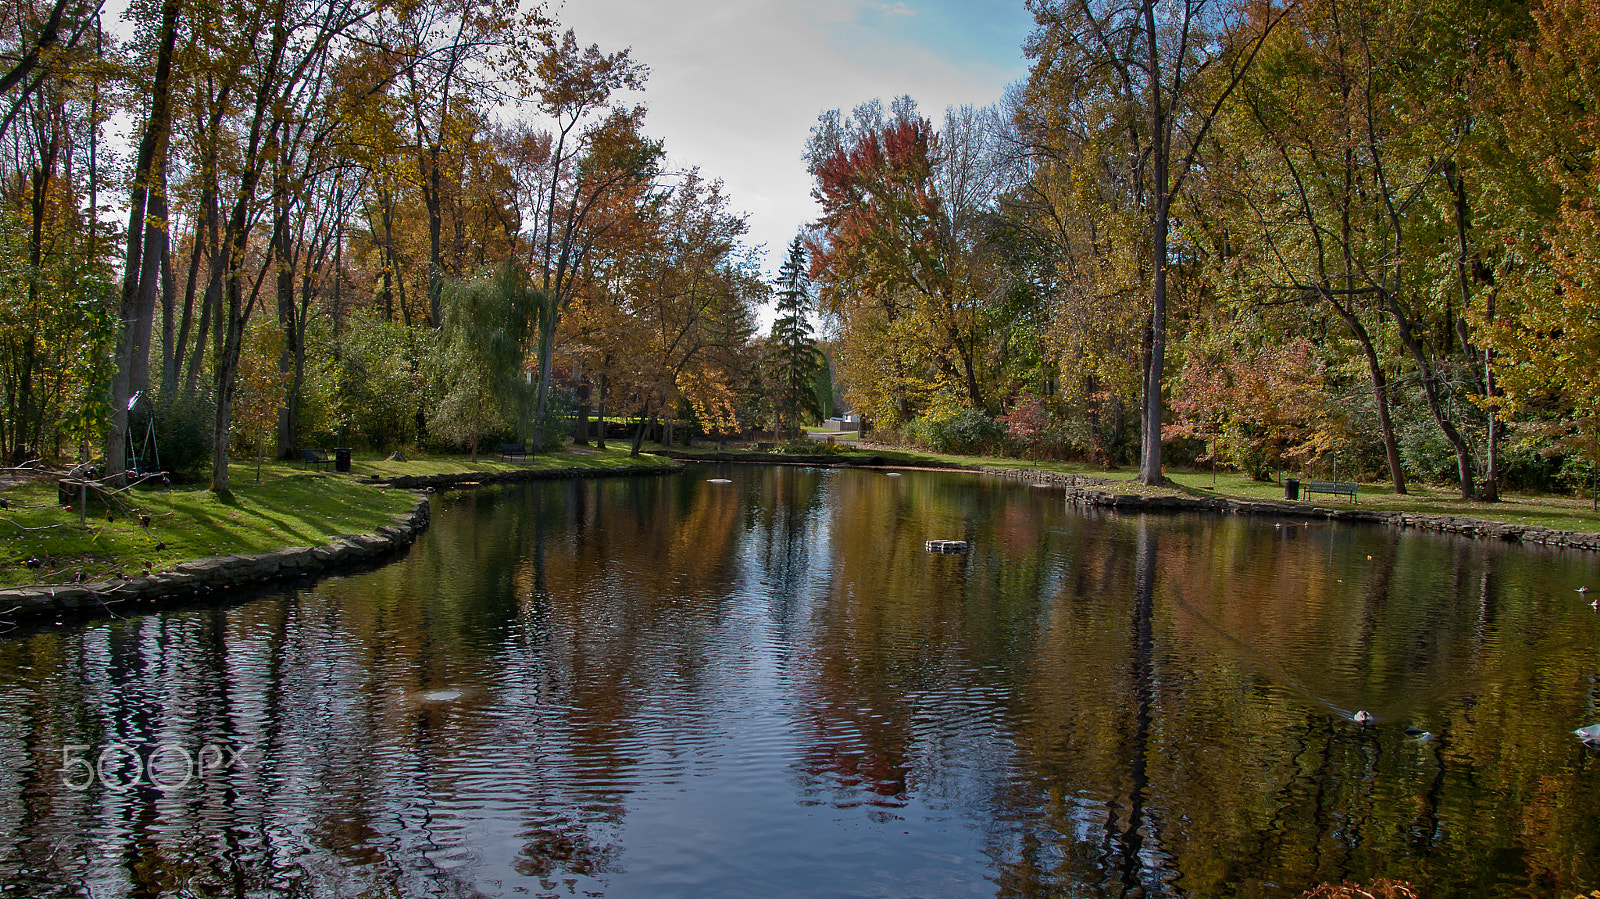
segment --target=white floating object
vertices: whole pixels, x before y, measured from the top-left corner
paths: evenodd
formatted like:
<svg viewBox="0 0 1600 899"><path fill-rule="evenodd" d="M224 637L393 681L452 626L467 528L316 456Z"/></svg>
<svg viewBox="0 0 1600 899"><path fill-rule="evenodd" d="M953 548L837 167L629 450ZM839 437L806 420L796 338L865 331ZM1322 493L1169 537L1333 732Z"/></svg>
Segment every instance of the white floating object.
<svg viewBox="0 0 1600 899"><path fill-rule="evenodd" d="M1583 594L1590 592L1588 586L1581 586L1578 588L1574 591Z"/></svg>
<svg viewBox="0 0 1600 899"><path fill-rule="evenodd" d="M1054 485L1045 482L1038 482L1031 485L1036 488L1048 488Z"/></svg>
<svg viewBox="0 0 1600 899"><path fill-rule="evenodd" d="M462 691L456 690L435 690L423 694L422 699L429 702L445 702L457 700L463 695Z"/></svg>
<svg viewBox="0 0 1600 899"><path fill-rule="evenodd" d="M900 477L902 473L896 472L888 472L886 476L891 477Z"/></svg>
<svg viewBox="0 0 1600 899"><path fill-rule="evenodd" d="M1375 716L1364 710L1360 710L1355 713L1352 719L1356 724L1366 725L1376 723L1377 720Z"/></svg>
<svg viewBox="0 0 1600 899"><path fill-rule="evenodd" d="M715 478L711 479L708 479L708 483L719 484L727 484L732 483L730 479L720 478Z"/></svg>
<svg viewBox="0 0 1600 899"><path fill-rule="evenodd" d="M947 554L959 554L968 552L968 541L954 540L942 540L936 539L926 541L925 550L932 553Z"/></svg>
<svg viewBox="0 0 1600 899"><path fill-rule="evenodd" d="M1574 733L1580 737L1584 742L1589 743L1600 742L1600 724L1597 724L1577 729Z"/></svg>
<svg viewBox="0 0 1600 899"><path fill-rule="evenodd" d="M1429 732L1423 731L1411 737L1410 742L1423 743L1434 741L1435 736Z"/></svg>

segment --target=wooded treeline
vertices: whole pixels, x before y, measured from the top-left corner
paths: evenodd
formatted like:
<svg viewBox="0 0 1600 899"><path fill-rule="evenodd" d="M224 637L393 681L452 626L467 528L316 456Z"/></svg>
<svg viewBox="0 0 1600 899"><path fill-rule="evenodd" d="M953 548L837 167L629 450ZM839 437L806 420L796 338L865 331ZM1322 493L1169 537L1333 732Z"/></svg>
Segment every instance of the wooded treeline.
<svg viewBox="0 0 1600 899"><path fill-rule="evenodd" d="M719 181L668 164L665 147L644 131L645 67L628 54L583 45L542 10L477 0L421 4L383 0L140 0L117 29L85 0L26 0L0 10L0 298L1 452L7 459L103 457L108 473L153 465L151 435L164 468L203 471L209 457L214 487L227 489L229 449L297 458L299 447L428 445L471 449L496 438L544 444L560 438L574 414L696 419L705 432L771 419L761 389L764 341L754 337L755 309L770 291Z"/></svg>
<svg viewBox="0 0 1600 899"><path fill-rule="evenodd" d="M937 125L905 98L822 115L806 150L822 215L810 238L814 280L837 336L837 372L850 400L881 427L952 451L1004 446L1140 466L1143 481L1159 480L1163 461L1223 463L1265 478L1280 468L1385 478L1403 493L1409 478L1457 482L1463 495L1493 499L1502 483L1551 488L1589 480L1600 431L1600 8L1581 0L1028 0L1038 24L1026 47L1031 74L991 109L951 109Z"/></svg>
<svg viewBox="0 0 1600 899"><path fill-rule="evenodd" d="M0 12L0 455L149 465L153 433L165 468L204 470L225 490L229 450L292 456L305 445L476 447L497 438L546 445L604 415L708 434L794 426L820 365L803 332L808 270L834 339L832 361L853 405L879 428L949 450L997 449L1137 465L1152 483L1166 462L1219 462L1268 478L1274 470L1457 482L1463 494L1493 498L1501 484L1562 488L1588 477L1600 455L1600 81L1600 13L1575 0L1032 0L1031 74L994 107L950 109L936 126L907 98L822 114L806 149L821 215L786 267L781 333L757 339L754 309L771 293L719 181L672 165L644 125L645 67L627 53L585 46L546 14L474 0L422 5L376 0L134 3L117 38L88 1L37 0Z"/></svg>

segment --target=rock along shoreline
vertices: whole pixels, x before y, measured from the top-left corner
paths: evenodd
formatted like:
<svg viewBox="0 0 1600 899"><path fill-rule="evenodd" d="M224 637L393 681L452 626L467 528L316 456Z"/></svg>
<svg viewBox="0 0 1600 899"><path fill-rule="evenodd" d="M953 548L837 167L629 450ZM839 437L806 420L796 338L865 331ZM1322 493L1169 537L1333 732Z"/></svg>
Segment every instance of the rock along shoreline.
<svg viewBox="0 0 1600 899"><path fill-rule="evenodd" d="M322 575L377 562L403 552L430 525L430 501L420 494L411 510L368 534L344 536L317 547L291 547L262 553L215 556L180 563L171 570L143 576L77 584L41 585L0 590L0 623L39 623L45 619L89 618L142 612L164 603L189 602L224 591ZM498 483L666 473L681 471L681 464L669 465L476 472L421 476L374 477L364 482L373 486L428 492Z"/></svg>

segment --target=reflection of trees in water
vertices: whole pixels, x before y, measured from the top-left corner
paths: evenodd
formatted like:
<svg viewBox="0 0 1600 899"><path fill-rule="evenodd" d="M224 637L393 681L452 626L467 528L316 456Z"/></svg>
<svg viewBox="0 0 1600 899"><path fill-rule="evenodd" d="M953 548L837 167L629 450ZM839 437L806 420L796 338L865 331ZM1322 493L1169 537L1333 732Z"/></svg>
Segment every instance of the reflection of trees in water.
<svg viewBox="0 0 1600 899"><path fill-rule="evenodd" d="M818 587L794 644L793 682L802 741L795 770L802 802L891 809L915 802L934 808L981 809L1011 766L1011 749L1001 710L1023 660L1014 654L1037 615L1036 601L1049 570L1042 556L1044 534L1032 510L991 517L977 481L967 481L961 490L931 490L913 480L888 478L876 472L838 472L828 483L826 544L811 551L825 554L829 583ZM929 555L922 547L926 539L956 535L969 539L973 550L966 556Z"/></svg>
<svg viewBox="0 0 1600 899"><path fill-rule="evenodd" d="M31 722L51 763L29 767L17 791L41 800L18 824L21 865L2 862L7 882L26 885L31 895L77 895L79 883L97 895L235 895L338 896L399 891L416 896L477 896L476 889L433 864L423 828L392 813L397 758L373 759L371 747L390 740L399 721L387 692L364 695L359 642L338 610L291 594L280 600L101 624L51 636L62 664L53 672L38 672L41 704ZM242 758L206 771L185 787L163 790L146 783L121 791L100 787L77 793L61 788L60 749L62 743L84 743L91 758L109 746L133 746L146 757L159 745L176 746L193 757L204 745L243 749ZM54 693L54 685L78 683L68 694ZM121 765L117 778L131 778L132 771Z"/></svg>
<svg viewBox="0 0 1600 899"><path fill-rule="evenodd" d="M692 748L704 744L716 725L704 707L719 688L714 672L726 629L732 571L730 563L739 517L738 495L726 490L686 489L675 479L575 482L560 496L534 502L557 516L533 531L533 549L524 544L524 566L516 582L532 609L520 616L540 633L507 641L518 649L506 675L535 686L523 703L536 715L531 722L519 714L506 727L533 730L529 788L517 805L523 810L515 870L554 890L573 881L592 883L623 869L621 831L630 781L682 776L692 764Z"/></svg>
<svg viewBox="0 0 1600 899"><path fill-rule="evenodd" d="M1551 706L1548 696L1569 694L1560 681L1592 676L1579 656L1562 650L1549 605L1536 595L1502 596L1506 582L1527 585L1538 557L1509 556L1502 547L1444 539L1397 539L1391 532L1307 527L1294 534L1248 521L1185 527L1162 521L1158 549L1144 537L1107 542L1104 532L1066 548L1061 564L1074 572L1041 631L1027 700L1015 712L1022 767L996 801L1003 810L988 839L1001 895L1293 895L1316 881L1393 876L1474 894L1592 882L1600 829L1586 807L1600 787L1577 758L1549 759L1547 748L1576 711ZM1152 623L1148 666L1142 640L1112 640L1120 610L1124 621ZM1387 709L1379 727L1360 728L1337 713L1360 707ZM1156 560L1151 615L1139 614L1148 560ZM1410 722L1434 732L1429 742L1409 741L1401 729ZM1524 569L1508 580L1498 570L1510 557ZM1322 544L1309 565L1297 546Z"/></svg>
<svg viewBox="0 0 1600 899"><path fill-rule="evenodd" d="M187 889L204 894L469 896L480 865L551 891L600 890L627 865L623 827L632 789L711 772L705 757L755 658L770 659L799 744L790 769L801 801L854 807L879 825L930 808L964 818L981 837L999 895L1281 896L1319 881L1390 876L1428 885L1430 895L1559 894L1600 884L1600 758L1569 733L1600 718L1593 647L1600 619L1573 597L1557 553L1323 523L1291 528L1245 519L1077 517L1025 490L970 481L781 469L745 495L685 478L565 483L444 500L432 533L399 565L280 598L94 625L0 644L0 832L0 877L32 895L72 895L81 881L103 896ZM251 762L181 792L72 793L61 788L61 744L115 742L249 745ZM973 541L968 557L929 557L921 541L951 535ZM1385 723L1361 729L1336 714L1374 710ZM1406 743L1403 724L1428 728L1438 739ZM450 702L426 700L429 691L460 691Z"/></svg>

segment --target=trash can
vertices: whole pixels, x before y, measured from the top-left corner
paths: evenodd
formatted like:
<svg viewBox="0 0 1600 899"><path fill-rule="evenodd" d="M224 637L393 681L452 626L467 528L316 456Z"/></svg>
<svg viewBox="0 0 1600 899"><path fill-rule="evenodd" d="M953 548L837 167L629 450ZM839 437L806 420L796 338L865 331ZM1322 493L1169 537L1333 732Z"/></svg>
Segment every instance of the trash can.
<svg viewBox="0 0 1600 899"><path fill-rule="evenodd" d="M1285 492L1285 500L1294 501L1298 501L1300 497L1300 480L1292 478L1285 478L1284 482Z"/></svg>
<svg viewBox="0 0 1600 899"><path fill-rule="evenodd" d="M347 447L334 447L335 457L335 471L348 474L351 470L351 448Z"/></svg>

